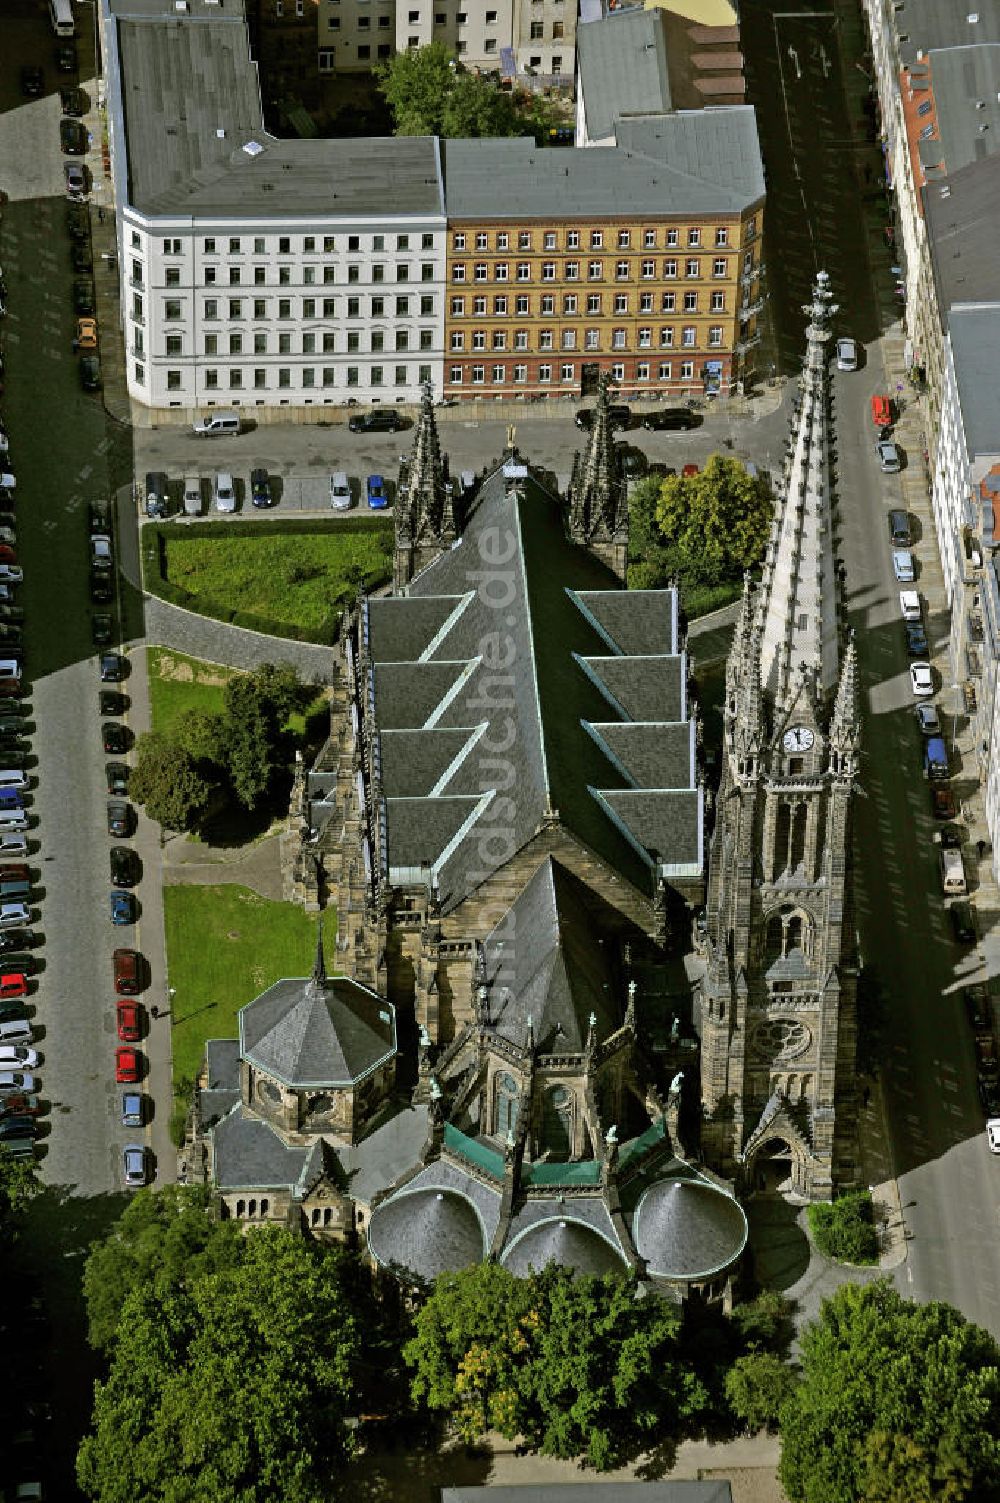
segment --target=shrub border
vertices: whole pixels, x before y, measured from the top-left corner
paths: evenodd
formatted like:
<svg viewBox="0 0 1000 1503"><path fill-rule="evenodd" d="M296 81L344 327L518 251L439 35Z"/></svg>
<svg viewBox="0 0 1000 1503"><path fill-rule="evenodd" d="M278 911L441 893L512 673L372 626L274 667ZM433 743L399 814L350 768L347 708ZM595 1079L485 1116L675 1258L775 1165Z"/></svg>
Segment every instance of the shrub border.
<svg viewBox="0 0 1000 1503"><path fill-rule="evenodd" d="M361 515L348 521L320 517L308 522L291 518L231 523L209 520L201 522L146 522L141 529L140 550L143 584L146 592L193 613L266 635L325 646L331 645L337 637L339 608L333 608L333 621L316 631L310 631L287 622L278 623L253 612L217 605L176 585L166 577L166 550L170 539L196 535L210 538L234 535L234 528L243 536L265 537L277 534L313 536L332 533L381 532L391 541L392 527L384 518ZM388 572L364 580L367 589L376 588L390 578Z"/></svg>

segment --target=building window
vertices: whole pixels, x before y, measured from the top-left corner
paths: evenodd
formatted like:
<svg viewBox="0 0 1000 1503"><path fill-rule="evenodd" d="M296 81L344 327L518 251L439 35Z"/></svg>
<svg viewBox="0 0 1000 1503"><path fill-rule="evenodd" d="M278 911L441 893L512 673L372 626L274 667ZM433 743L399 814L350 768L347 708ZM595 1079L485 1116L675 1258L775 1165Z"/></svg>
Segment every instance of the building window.
<svg viewBox="0 0 1000 1503"><path fill-rule="evenodd" d="M465 265L461 263L456 263L452 269L452 280L457 283L463 283L466 279L466 272Z"/></svg>
<svg viewBox="0 0 1000 1503"><path fill-rule="evenodd" d="M207 369L204 374L205 376L205 385L207 389L212 390L217 389L219 384L218 379L218 371L214 369Z"/></svg>
<svg viewBox="0 0 1000 1503"><path fill-rule="evenodd" d="M724 258L715 258L713 261L713 276L717 278L722 278L726 276L727 272L727 260Z"/></svg>
<svg viewBox="0 0 1000 1503"><path fill-rule="evenodd" d="M487 312L487 297L480 295L473 297L472 311L474 316L485 316Z"/></svg>
<svg viewBox="0 0 1000 1503"><path fill-rule="evenodd" d="M694 347L696 340L696 330L694 326L684 326L682 333L682 345L685 347Z"/></svg>
<svg viewBox="0 0 1000 1503"><path fill-rule="evenodd" d="M599 230L593 230L590 235L590 248L595 249L603 248L603 232Z"/></svg>
<svg viewBox="0 0 1000 1503"><path fill-rule="evenodd" d="M451 384L461 384L462 380L462 369L461 365L453 365L450 369L450 380Z"/></svg>
<svg viewBox="0 0 1000 1503"><path fill-rule="evenodd" d="M539 349L547 351L553 349L554 334L552 330L545 329L540 331L539 336Z"/></svg>
<svg viewBox="0 0 1000 1503"><path fill-rule="evenodd" d="M166 321L179 321L181 317L181 301L176 299L166 299L164 303L164 317Z"/></svg>
<svg viewBox="0 0 1000 1503"><path fill-rule="evenodd" d="M302 372L302 386L307 389L315 386L315 368L304 368Z"/></svg>
<svg viewBox="0 0 1000 1503"><path fill-rule="evenodd" d="M519 351L525 351L529 348L528 339L528 331L523 329L515 330L514 341L514 348Z"/></svg>
<svg viewBox="0 0 1000 1503"><path fill-rule="evenodd" d="M425 295L420 296L420 314L422 317L433 316L435 309L435 301L433 295Z"/></svg>
<svg viewBox="0 0 1000 1503"><path fill-rule="evenodd" d="M661 311L666 312L674 312L676 305L676 294L673 292L663 292L661 299Z"/></svg>
<svg viewBox="0 0 1000 1503"><path fill-rule="evenodd" d="M593 293L587 295L587 314L592 316L601 314L601 294Z"/></svg>
<svg viewBox="0 0 1000 1503"><path fill-rule="evenodd" d="M528 315L530 312L530 298L526 295L518 295L515 300L515 312L519 315Z"/></svg>
<svg viewBox="0 0 1000 1503"><path fill-rule="evenodd" d="M503 316L507 315L508 309L508 300L506 296L501 295L494 298L494 316Z"/></svg>
<svg viewBox="0 0 1000 1503"><path fill-rule="evenodd" d="M502 351L506 349L506 332L502 330L494 330L492 337L492 348L496 351Z"/></svg>
<svg viewBox="0 0 1000 1503"><path fill-rule="evenodd" d="M689 247L696 247L700 245L701 241L701 232L699 227L691 227L688 231L687 243Z"/></svg>
<svg viewBox="0 0 1000 1503"><path fill-rule="evenodd" d="M667 279L677 278L677 261L673 259L668 259L663 262L663 277Z"/></svg>
<svg viewBox="0 0 1000 1503"><path fill-rule="evenodd" d="M500 1073L496 1076L495 1087L495 1136L506 1137L514 1132L517 1123L519 1103L519 1094L517 1082L510 1074Z"/></svg>
<svg viewBox="0 0 1000 1503"><path fill-rule="evenodd" d="M568 250L577 250L580 246L580 233L576 230L571 230L567 232L566 243Z"/></svg>
<svg viewBox="0 0 1000 1503"><path fill-rule="evenodd" d="M627 347L627 331L623 328L615 328L612 333L612 349L623 349Z"/></svg>
<svg viewBox="0 0 1000 1503"><path fill-rule="evenodd" d="M644 259L641 264L641 275L643 279L652 279L655 275L655 262L651 259Z"/></svg>
<svg viewBox="0 0 1000 1503"><path fill-rule="evenodd" d="M586 330L585 337L585 346L587 350L597 350L600 346L600 338L598 329L591 328Z"/></svg>
<svg viewBox="0 0 1000 1503"><path fill-rule="evenodd" d="M616 280L628 280L630 272L630 263L626 260L619 260L616 264Z"/></svg>
<svg viewBox="0 0 1000 1503"><path fill-rule="evenodd" d="M503 384L506 379L506 367L502 364L495 364L492 368L492 378L493 384Z"/></svg>
<svg viewBox="0 0 1000 1503"><path fill-rule="evenodd" d="M679 242L679 231L675 228L667 228L665 239L665 244L667 248L676 247Z"/></svg>
<svg viewBox="0 0 1000 1503"><path fill-rule="evenodd" d="M254 371L254 387L257 389L266 389L266 371L262 368L256 368Z"/></svg>
<svg viewBox="0 0 1000 1503"><path fill-rule="evenodd" d="M572 382L575 378L575 366L571 363L563 363L560 368L561 381L566 382Z"/></svg>
<svg viewBox="0 0 1000 1503"><path fill-rule="evenodd" d="M404 365L398 365L394 367L394 384L398 387L407 385L407 367Z"/></svg>
<svg viewBox="0 0 1000 1503"><path fill-rule="evenodd" d="M530 25L529 40L540 40L544 39L544 23L539 21L531 21Z"/></svg>
<svg viewBox="0 0 1000 1503"><path fill-rule="evenodd" d="M349 388L359 386L359 367L348 367L346 373L346 384Z"/></svg>
<svg viewBox="0 0 1000 1503"><path fill-rule="evenodd" d="M689 380L693 379L694 373L694 363L690 360L682 361L680 374L681 380Z"/></svg>
<svg viewBox="0 0 1000 1503"><path fill-rule="evenodd" d="M602 262L598 261L590 261L588 264L588 280L601 280L603 267Z"/></svg>
<svg viewBox="0 0 1000 1503"><path fill-rule="evenodd" d="M627 314L629 307L629 303L628 294L620 293L614 296L614 312L617 314Z"/></svg>
<svg viewBox="0 0 1000 1503"><path fill-rule="evenodd" d="M650 378L650 366L648 362L638 362L636 373L638 380L644 380L648 381Z"/></svg>
<svg viewBox="0 0 1000 1503"><path fill-rule="evenodd" d="M550 315L554 314L555 308L555 297L552 295L543 295L540 300L540 311L542 315Z"/></svg>
<svg viewBox="0 0 1000 1503"><path fill-rule="evenodd" d="M579 279L579 273L580 267L577 261L565 262L565 280L575 280Z"/></svg>
<svg viewBox="0 0 1000 1503"><path fill-rule="evenodd" d="M292 337L290 333L280 333L278 336L278 354L289 354L293 351L291 343Z"/></svg>
<svg viewBox="0 0 1000 1503"><path fill-rule="evenodd" d="M509 234L506 232L498 232L497 239L496 248L501 251L506 251L509 247ZM487 14L487 21L491 14L495 17L495 13L488 13Z"/></svg>
<svg viewBox="0 0 1000 1503"><path fill-rule="evenodd" d="M652 341L652 332L651 328L645 327L641 327L638 332L638 348L650 348Z"/></svg>
<svg viewBox="0 0 1000 1503"><path fill-rule="evenodd" d="M666 348L674 346L674 326L662 326L660 330L660 346Z"/></svg>
<svg viewBox="0 0 1000 1503"><path fill-rule="evenodd" d="M483 330L474 330L472 336L472 349L475 351L484 351L486 347L486 332Z"/></svg>
<svg viewBox="0 0 1000 1503"><path fill-rule="evenodd" d="M624 363L614 363L611 368L611 372L612 380L619 383L625 380L625 367Z"/></svg>
<svg viewBox="0 0 1000 1503"><path fill-rule="evenodd" d="M180 357L182 353L182 336L178 335L168 335L166 338L166 347L165 352L168 357Z"/></svg>
<svg viewBox="0 0 1000 1503"><path fill-rule="evenodd" d="M488 249L488 233L481 231L476 233L475 240L475 248L478 250L484 250Z"/></svg>
<svg viewBox="0 0 1000 1503"><path fill-rule="evenodd" d="M474 280L477 282L485 282L487 279L488 268L486 263L476 263L474 267Z"/></svg>
<svg viewBox="0 0 1000 1503"><path fill-rule="evenodd" d="M241 281L241 269L237 267L229 267L229 285L239 285ZM168 286L169 284L169 274L168 276Z"/></svg>
<svg viewBox="0 0 1000 1503"><path fill-rule="evenodd" d="M530 279L531 272L530 263L523 263L517 263L516 272L517 281L526 281Z"/></svg>
<svg viewBox="0 0 1000 1503"><path fill-rule="evenodd" d="M684 311L688 313L696 312L698 303L698 293L689 291L684 293Z"/></svg>
<svg viewBox="0 0 1000 1503"><path fill-rule="evenodd" d="M576 347L576 331L573 329L563 329L561 337L561 348L564 350L574 350Z"/></svg>
<svg viewBox="0 0 1000 1503"><path fill-rule="evenodd" d="M144 365L137 363L134 366L134 380L136 384L145 385L145 370Z"/></svg>
<svg viewBox="0 0 1000 1503"><path fill-rule="evenodd" d="M466 237L464 233L460 232L456 232L453 236L453 249L464 251L466 248Z"/></svg>
<svg viewBox="0 0 1000 1503"><path fill-rule="evenodd" d="M179 390L181 386L181 372L178 370L167 370L167 390Z"/></svg>
<svg viewBox="0 0 1000 1503"><path fill-rule="evenodd" d="M639 302L639 311L642 313L652 313L654 305L653 302L653 294L650 292L641 292Z"/></svg>
<svg viewBox="0 0 1000 1503"><path fill-rule="evenodd" d="M485 367L482 365L472 365L472 384L484 384L485 380Z"/></svg>
<svg viewBox="0 0 1000 1503"><path fill-rule="evenodd" d="M716 312L724 311L725 305L725 293L721 290L713 290L711 294L711 311Z"/></svg>
<svg viewBox="0 0 1000 1503"><path fill-rule="evenodd" d="M563 300L562 311L565 316L571 316L577 314L578 297L574 294L565 294Z"/></svg>
<svg viewBox="0 0 1000 1503"><path fill-rule="evenodd" d="M646 228L643 232L643 247L649 249L655 248L656 242L655 230Z"/></svg>
<svg viewBox="0 0 1000 1503"><path fill-rule="evenodd" d="M238 333L230 333L229 338L229 354L235 354L242 353L242 334Z"/></svg>
<svg viewBox="0 0 1000 1503"><path fill-rule="evenodd" d="M658 367L658 376L661 381L669 381L672 377L672 366L671 362L661 362Z"/></svg>
<svg viewBox="0 0 1000 1503"><path fill-rule="evenodd" d="M541 364L538 368L538 379L540 383L547 383L551 381L552 377L552 366L549 364Z"/></svg>
<svg viewBox="0 0 1000 1503"><path fill-rule="evenodd" d="M723 343L723 328L720 326L712 326L709 330L709 346L715 348L721 347Z"/></svg>
<svg viewBox="0 0 1000 1503"><path fill-rule="evenodd" d="M715 228L715 243L716 247L725 247L728 243L728 229L724 226L720 226Z"/></svg>
<svg viewBox="0 0 1000 1503"><path fill-rule="evenodd" d="M513 368L513 381L518 384L527 382L528 367L523 364L515 364Z"/></svg>
<svg viewBox="0 0 1000 1503"><path fill-rule="evenodd" d="M464 350L464 333L460 331L452 331L450 338L450 347L453 352L460 352Z"/></svg>
<svg viewBox="0 0 1000 1503"><path fill-rule="evenodd" d="M542 281L554 281L556 277L556 267L554 262L542 262Z"/></svg>
<svg viewBox="0 0 1000 1503"><path fill-rule="evenodd" d="M697 257L686 260L685 267L686 267L685 274L687 278L696 278L700 276L700 261Z"/></svg>
<svg viewBox="0 0 1000 1503"><path fill-rule="evenodd" d="M495 281L504 282L509 279L509 265L505 262L497 262L494 267Z"/></svg>
<svg viewBox="0 0 1000 1503"><path fill-rule="evenodd" d="M460 316L464 315L465 308L464 303L464 297L453 297L450 301L451 314L454 316Z"/></svg>
<svg viewBox="0 0 1000 1503"><path fill-rule="evenodd" d="M218 301L214 299L206 299L204 303L204 319L209 320L218 318Z"/></svg>
<svg viewBox="0 0 1000 1503"><path fill-rule="evenodd" d="M554 232L549 231L544 233L543 240L543 249L547 251L552 251L556 249L556 236Z"/></svg>
<svg viewBox="0 0 1000 1503"><path fill-rule="evenodd" d="M334 332L330 331L324 331L323 336L323 353L332 353L336 351L336 336Z"/></svg>
<svg viewBox="0 0 1000 1503"><path fill-rule="evenodd" d="M374 387L384 385L384 369L381 365L376 365L371 367L371 385Z"/></svg>
<svg viewBox="0 0 1000 1503"><path fill-rule="evenodd" d="M617 243L619 249L625 249L630 247L630 231L626 229L622 229L618 231Z"/></svg>
<svg viewBox="0 0 1000 1503"><path fill-rule="evenodd" d="M532 243L531 231L519 231L518 236L518 249L523 250L530 250Z"/></svg>

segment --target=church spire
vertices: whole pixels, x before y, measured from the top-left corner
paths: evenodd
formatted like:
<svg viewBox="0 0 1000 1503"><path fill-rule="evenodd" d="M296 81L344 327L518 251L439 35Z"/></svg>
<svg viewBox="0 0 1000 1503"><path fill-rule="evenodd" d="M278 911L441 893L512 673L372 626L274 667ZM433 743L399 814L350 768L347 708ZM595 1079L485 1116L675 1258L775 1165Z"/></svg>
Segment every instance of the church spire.
<svg viewBox="0 0 1000 1503"><path fill-rule="evenodd" d="M843 777L852 778L857 770L857 759L860 741L857 650L853 630L849 637L844 657L828 734L832 771Z"/></svg>
<svg viewBox="0 0 1000 1503"><path fill-rule="evenodd" d="M832 335L831 318L838 308L832 301L828 274L817 272L811 303L802 308L809 318L797 420L790 443L783 490L777 504L759 594L760 682L776 708L790 707L801 685L808 685L814 702L833 690L838 678L837 604L829 481L827 344Z"/></svg>
<svg viewBox="0 0 1000 1503"><path fill-rule="evenodd" d="M451 518L447 510L447 487L444 461L441 452L430 385L425 382L410 455L405 467L405 477L401 476L401 485L405 485L406 501L404 506L397 506L397 530L415 541L430 539L443 540L445 533L450 531Z"/></svg>
<svg viewBox="0 0 1000 1503"><path fill-rule="evenodd" d="M322 920L318 920L317 927L316 952L311 980L319 987L325 986L327 979L323 943Z"/></svg>
<svg viewBox="0 0 1000 1503"><path fill-rule="evenodd" d="M584 453L576 456L568 496L568 531L575 542L588 543L594 540L609 541L627 527L626 493L612 434L608 376L601 378L590 435Z"/></svg>
<svg viewBox="0 0 1000 1503"><path fill-rule="evenodd" d="M744 776L753 774L763 745L763 718L761 698L759 618L751 577L748 571L744 576L743 594L732 645L726 668L726 727L736 764Z"/></svg>

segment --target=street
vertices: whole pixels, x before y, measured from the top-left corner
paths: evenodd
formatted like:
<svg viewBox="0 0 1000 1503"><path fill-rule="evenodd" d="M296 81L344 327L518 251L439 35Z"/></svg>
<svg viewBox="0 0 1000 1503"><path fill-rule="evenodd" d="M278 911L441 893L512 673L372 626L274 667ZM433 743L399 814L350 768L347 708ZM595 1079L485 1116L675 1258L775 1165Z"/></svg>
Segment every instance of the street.
<svg viewBox="0 0 1000 1503"><path fill-rule="evenodd" d="M864 186L878 171L878 147L864 145L860 94L866 82L849 61L844 75L836 43L860 50L860 20L851 6L836 18L828 6L814 17L765 4L746 14L742 37L768 174L767 262L771 309L782 368L793 369L801 358L803 318L800 309L815 269L828 270L839 305L838 330L865 343L869 357L860 370L833 377L838 509L837 547L846 567L849 617L857 635L865 708L863 792L856 805L855 846L857 921L864 963L874 966L887 992L889 1045L882 1080L908 1242L906 1262L895 1273L901 1291L916 1298L946 1300L995 1334L1000 1334L1000 1261L996 1233L1000 1199L998 1167L988 1150L976 1091L972 1042L962 1007L961 986L981 975L976 951L955 945L939 888L928 790L924 778L887 527L887 508L903 505L904 484L920 466L919 436L907 418L896 429L906 435L903 476L881 475L874 456L870 396L889 389L876 339L896 313L881 228L885 200L863 204ZM939 671L949 631L935 541L924 489L907 484L908 495L921 494L914 551L940 701L949 733L954 731L947 680ZM907 396L891 389L899 406Z"/></svg>

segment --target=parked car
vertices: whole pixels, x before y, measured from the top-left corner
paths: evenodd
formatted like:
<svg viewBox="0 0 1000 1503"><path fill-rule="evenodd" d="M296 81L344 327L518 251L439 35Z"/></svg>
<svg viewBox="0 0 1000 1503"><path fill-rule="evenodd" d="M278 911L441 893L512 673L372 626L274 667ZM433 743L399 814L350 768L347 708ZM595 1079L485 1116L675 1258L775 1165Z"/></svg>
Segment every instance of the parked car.
<svg viewBox="0 0 1000 1503"><path fill-rule="evenodd" d="M126 926L134 923L136 916L136 901L133 894L125 891L113 890L110 895L110 905L111 921L114 926Z"/></svg>
<svg viewBox="0 0 1000 1503"><path fill-rule="evenodd" d="M233 477L229 472L217 472L214 479L213 488L213 498L215 509L221 513L231 513L236 511L236 501Z"/></svg>
<svg viewBox="0 0 1000 1503"><path fill-rule="evenodd" d="M114 589L113 580L113 572L105 569L90 569L90 592L92 604L108 604L112 602Z"/></svg>
<svg viewBox="0 0 1000 1503"><path fill-rule="evenodd" d="M32 1070L37 1067L40 1057L35 1050L24 1044L13 1044L11 1045L0 1045L0 1072L28 1070Z"/></svg>
<svg viewBox="0 0 1000 1503"><path fill-rule="evenodd" d="M93 645L97 647L104 646L113 640L113 619L111 615L103 612L96 612L91 619L91 632Z"/></svg>
<svg viewBox="0 0 1000 1503"><path fill-rule="evenodd" d="M133 887L139 879L138 858L133 848L125 846L113 846L110 851L109 863L112 884L119 887Z"/></svg>
<svg viewBox="0 0 1000 1503"><path fill-rule="evenodd" d="M65 42L56 47L55 58L57 71L61 73L72 73L76 71L78 63L76 45L71 42Z"/></svg>
<svg viewBox="0 0 1000 1503"><path fill-rule="evenodd" d="M348 422L349 431L353 433L396 432L406 427L406 421L402 415L391 409L376 408L364 414L353 415Z"/></svg>
<svg viewBox="0 0 1000 1503"><path fill-rule="evenodd" d="M142 960L140 953L132 949L120 948L113 951L113 969L115 990L127 996L134 996L143 989Z"/></svg>
<svg viewBox="0 0 1000 1503"><path fill-rule="evenodd" d="M858 354L856 341L848 336L837 340L836 351L836 360L838 372L855 372L858 367Z"/></svg>
<svg viewBox="0 0 1000 1503"><path fill-rule="evenodd" d="M66 118L61 120L59 129L61 150L66 154L83 155L88 151L89 139L87 130L78 120Z"/></svg>
<svg viewBox="0 0 1000 1503"><path fill-rule="evenodd" d="M7 1021L27 1018L26 1006L23 998L12 998L8 1000L0 1001L0 1021Z"/></svg>
<svg viewBox="0 0 1000 1503"><path fill-rule="evenodd" d="M942 733L936 705L925 703L919 704L914 708L920 730L923 735L929 737L938 736Z"/></svg>
<svg viewBox="0 0 1000 1503"><path fill-rule="evenodd" d="M43 93L44 83L44 76L42 68L32 65L25 65L20 70L20 84L22 93L29 98L39 97Z"/></svg>
<svg viewBox="0 0 1000 1503"><path fill-rule="evenodd" d="M259 467L252 470L250 476L250 489L252 506L259 508L269 508L273 503L270 481L266 469Z"/></svg>
<svg viewBox="0 0 1000 1503"><path fill-rule="evenodd" d="M82 241L90 239L90 221L89 210L85 204L67 199L65 219L66 227L71 240Z"/></svg>
<svg viewBox="0 0 1000 1503"><path fill-rule="evenodd" d="M626 404L611 404L609 408L609 421L612 429L628 429L631 424L632 415L630 407ZM576 412L574 420L577 427L589 432L593 426L596 409L592 408L581 408Z"/></svg>
<svg viewBox="0 0 1000 1503"><path fill-rule="evenodd" d="M954 795L950 787L939 785L930 787L930 795L932 811L935 818L942 820L954 820L956 816L956 807Z"/></svg>
<svg viewBox="0 0 1000 1503"><path fill-rule="evenodd" d="M910 622L905 624L905 635L907 652L910 657L924 657L928 651L928 640L922 624Z"/></svg>
<svg viewBox="0 0 1000 1503"><path fill-rule="evenodd" d="M9 857L18 855L27 854L28 848L27 836L22 832L2 832L0 836L0 857Z"/></svg>
<svg viewBox="0 0 1000 1503"><path fill-rule="evenodd" d="M115 1054L115 1070L116 1082L120 1084L130 1084L138 1082L141 1076L142 1066L142 1056L140 1051L130 1046L123 1046L116 1049Z"/></svg>
<svg viewBox="0 0 1000 1503"><path fill-rule="evenodd" d="M0 929L22 928L30 923L30 908L25 902L7 902L0 904Z"/></svg>
<svg viewBox="0 0 1000 1503"><path fill-rule="evenodd" d="M143 1010L138 1003L118 998L116 1002L116 1024L118 1037L122 1043L133 1043L138 1042L142 1035L142 1018Z"/></svg>
<svg viewBox="0 0 1000 1503"><path fill-rule="evenodd" d="M901 583L911 583L915 578L915 573L912 553L907 550L893 550L892 555L892 564L896 580Z"/></svg>
<svg viewBox="0 0 1000 1503"><path fill-rule="evenodd" d="M998 1061L997 1045L992 1034L976 1033L973 1038L977 1072L978 1076L985 1080L996 1081L1000 1075L1000 1061Z"/></svg>
<svg viewBox="0 0 1000 1503"><path fill-rule="evenodd" d="M123 1168L125 1185L129 1188L139 1188L145 1186L149 1181L147 1148L140 1144L127 1144L123 1149Z"/></svg>
<svg viewBox="0 0 1000 1503"><path fill-rule="evenodd" d="M30 1094L36 1090L36 1078L31 1074L21 1070L5 1068L0 1071L0 1095L6 1096L13 1092L19 1093Z"/></svg>
<svg viewBox="0 0 1000 1503"><path fill-rule="evenodd" d="M88 315L93 314L95 307L93 284L88 280L79 277L73 281L73 301L74 311L79 315Z"/></svg>
<svg viewBox="0 0 1000 1503"><path fill-rule="evenodd" d="M5 1115L38 1116L42 1109L41 1100L37 1094L22 1092L14 1092L0 1097L0 1114Z"/></svg>
<svg viewBox="0 0 1000 1503"><path fill-rule="evenodd" d="M912 693L917 697L925 697L934 694L933 678L930 666L925 662L915 662L910 664L909 670Z"/></svg>
<svg viewBox="0 0 1000 1503"><path fill-rule="evenodd" d="M8 584L19 584L23 582L23 571L20 566L10 563L4 563L0 562L0 582L4 582Z"/></svg>
<svg viewBox="0 0 1000 1503"><path fill-rule="evenodd" d="M102 682L119 682L125 678L128 670L127 659L121 654L114 652L102 654L100 661L100 676Z"/></svg>
<svg viewBox="0 0 1000 1503"><path fill-rule="evenodd" d="M40 941L33 931L25 929L11 929L0 934L0 954L7 955L17 950L34 948Z"/></svg>
<svg viewBox="0 0 1000 1503"><path fill-rule="evenodd" d="M23 1018L0 1023L0 1048L6 1048L30 1045L33 1040L33 1031L30 1023L27 1019Z"/></svg>
<svg viewBox="0 0 1000 1503"><path fill-rule="evenodd" d="M98 347L98 327L95 317L81 317L77 320L75 340L75 346L77 350L86 351L96 351Z"/></svg>
<svg viewBox="0 0 1000 1503"><path fill-rule="evenodd" d="M702 421L701 415L686 408L665 408L658 411L645 414L642 419L642 427L649 431L688 431L700 425Z"/></svg>
<svg viewBox="0 0 1000 1503"><path fill-rule="evenodd" d="M64 166L64 174L67 192L72 198L79 200L87 195L89 183L89 178L86 167L82 164L74 162L66 162Z"/></svg>
<svg viewBox="0 0 1000 1503"><path fill-rule="evenodd" d="M128 792L130 770L127 764L114 762L106 764L106 781L107 789L110 794L124 794Z"/></svg>
<svg viewBox="0 0 1000 1503"><path fill-rule="evenodd" d="M93 355L85 355L80 358L79 363L80 380L84 391L95 392L101 389L102 383L101 369L99 359Z"/></svg>
<svg viewBox="0 0 1000 1503"><path fill-rule="evenodd" d="M125 714L129 706L128 696L116 690L102 689L99 694L99 708L101 716L119 716Z"/></svg>
<svg viewBox="0 0 1000 1503"><path fill-rule="evenodd" d="M992 1029L992 1021L987 987L980 983L963 987L963 1000L968 1020L974 1033L990 1033Z"/></svg>
<svg viewBox="0 0 1000 1503"><path fill-rule="evenodd" d="M115 721L103 722L101 729L103 750L106 754L117 756L127 753L129 742L128 730L121 724Z"/></svg>
<svg viewBox="0 0 1000 1503"><path fill-rule="evenodd" d="M131 835L133 827L133 819L131 806L123 800L109 800L107 804L107 828L110 836L127 837Z"/></svg>
<svg viewBox="0 0 1000 1503"><path fill-rule="evenodd" d="M39 1129L37 1124L31 1118L24 1116L20 1117L10 1116L0 1118L0 1143L5 1143L11 1140L32 1140L38 1136Z"/></svg>
<svg viewBox="0 0 1000 1503"><path fill-rule="evenodd" d="M87 98L81 89L74 86L61 88L59 92L61 107L63 115L73 118L79 118L86 114L88 106Z"/></svg>
<svg viewBox="0 0 1000 1503"><path fill-rule="evenodd" d="M371 510L388 508L388 498L383 477L379 474L371 474L367 477L366 488L367 504Z"/></svg>
<svg viewBox="0 0 1000 1503"><path fill-rule="evenodd" d="M144 1097L141 1092L127 1091L122 1093L120 1118L122 1127L143 1127L145 1118Z"/></svg>
<svg viewBox="0 0 1000 1503"><path fill-rule="evenodd" d="M955 901L949 908L949 914L954 936L957 942L963 944L974 944L977 939L977 935L974 911L971 904L965 901Z"/></svg>
<svg viewBox="0 0 1000 1503"><path fill-rule="evenodd" d="M875 453L882 473L898 473L901 467L899 452L896 445L891 439L881 438L875 442Z"/></svg>

